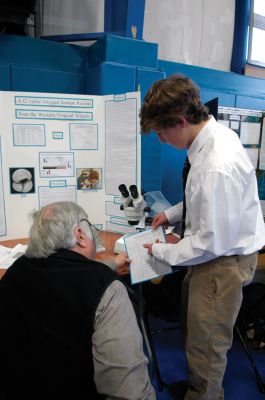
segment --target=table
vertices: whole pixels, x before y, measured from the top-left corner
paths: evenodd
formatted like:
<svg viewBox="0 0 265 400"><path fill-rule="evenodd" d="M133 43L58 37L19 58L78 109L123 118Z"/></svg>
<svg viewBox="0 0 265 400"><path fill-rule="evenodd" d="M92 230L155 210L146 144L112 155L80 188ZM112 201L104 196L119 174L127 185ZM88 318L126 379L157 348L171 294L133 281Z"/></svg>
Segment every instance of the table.
<svg viewBox="0 0 265 400"><path fill-rule="evenodd" d="M114 257L114 253L113 251L116 240L120 238L122 235L118 233L111 232L105 231L101 231L100 236L103 242L106 249L107 250L101 253L97 253L96 259L100 261L101 260ZM13 248L14 247L19 243L22 244L27 244L28 242L28 238L22 238L18 239L14 239L10 240L0 241L0 245ZM265 268L265 253L258 255L258 261L257 272L261 270L263 271ZM4 274L6 270L5 269L1 269L1 265L0 268L0 280ZM173 240L169 240L170 242Z"/></svg>

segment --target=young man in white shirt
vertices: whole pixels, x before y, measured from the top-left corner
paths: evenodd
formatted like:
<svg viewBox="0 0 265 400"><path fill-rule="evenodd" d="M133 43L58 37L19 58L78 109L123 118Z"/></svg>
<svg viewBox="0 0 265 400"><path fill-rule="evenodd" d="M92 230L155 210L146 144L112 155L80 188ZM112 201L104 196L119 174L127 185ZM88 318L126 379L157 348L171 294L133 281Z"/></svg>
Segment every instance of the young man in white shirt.
<svg viewBox="0 0 265 400"><path fill-rule="evenodd" d="M189 267L183 283L184 302L183 306L186 313L186 338L185 347L189 370L188 383L172 384L171 389L176 399L195 400L220 400L224 398L222 382L226 366L226 354L232 343L233 329L242 301L242 287L250 283L253 277L257 261L257 251L265 245L265 228L258 194L255 170L236 133L216 121L213 116L208 116L208 109L201 103L198 88L190 79L180 75L174 75L168 78L155 82L146 95L140 112L142 133L156 132L161 143L166 143L178 149L186 149L190 167L186 182L185 197L185 212L182 202L157 215L152 224L153 230L162 224L180 222L185 214L184 238L178 244L149 243L145 244L149 254L174 266L185 266Z"/></svg>

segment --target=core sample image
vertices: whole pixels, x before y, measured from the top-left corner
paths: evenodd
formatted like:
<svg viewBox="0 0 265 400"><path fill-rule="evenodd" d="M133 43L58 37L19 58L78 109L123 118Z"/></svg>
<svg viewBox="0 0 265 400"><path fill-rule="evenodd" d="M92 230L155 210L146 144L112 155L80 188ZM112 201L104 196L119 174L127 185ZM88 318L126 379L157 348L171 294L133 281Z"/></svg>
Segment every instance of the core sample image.
<svg viewBox="0 0 265 400"><path fill-rule="evenodd" d="M11 194L24 193L35 193L34 176L34 168L11 168L9 169L10 179L10 190Z"/></svg>

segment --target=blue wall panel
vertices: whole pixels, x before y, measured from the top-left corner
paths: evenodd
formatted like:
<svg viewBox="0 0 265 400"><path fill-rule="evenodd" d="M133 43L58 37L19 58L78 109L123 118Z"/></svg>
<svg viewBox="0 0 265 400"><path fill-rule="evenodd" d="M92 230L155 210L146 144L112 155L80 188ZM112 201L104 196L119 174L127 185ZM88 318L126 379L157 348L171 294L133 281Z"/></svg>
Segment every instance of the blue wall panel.
<svg viewBox="0 0 265 400"><path fill-rule="evenodd" d="M33 68L21 66L16 65L11 67L11 75L12 89L10 90L17 91L49 92L60 93L80 94L84 93L85 84L84 83L84 73L75 73L59 71L54 71L42 69Z"/></svg>
<svg viewBox="0 0 265 400"><path fill-rule="evenodd" d="M253 97L243 96L238 95L237 97L236 95L236 107L241 108L247 108L259 110L265 110L265 98L257 98Z"/></svg>
<svg viewBox="0 0 265 400"><path fill-rule="evenodd" d="M186 150L178 150L166 144L162 144L162 156L161 165L162 179L161 190L164 195L170 203L175 204L178 202L182 201L183 196L182 185L182 171L184 164L186 156Z"/></svg>
<svg viewBox="0 0 265 400"><path fill-rule="evenodd" d="M0 90L11 90L11 86L10 71L10 65L5 63L0 63Z"/></svg>
<svg viewBox="0 0 265 400"><path fill-rule="evenodd" d="M202 89L209 89L233 94L248 95L263 97L265 92L265 80L263 79L254 78L236 74L234 73L226 72L205 68L188 65L166 61L158 60L158 66L164 70L167 76L176 73L180 73L189 77Z"/></svg>
<svg viewBox="0 0 265 400"><path fill-rule="evenodd" d="M142 175L141 182L142 190L146 192L154 190L160 190L161 186L161 145L156 135L154 134L147 135L142 135L141 140L141 165ZM141 91L141 95L142 101L144 96L154 81L164 78L165 74L161 71L149 69L141 68L137 68L136 83L136 89L139 89Z"/></svg>
<svg viewBox="0 0 265 400"><path fill-rule="evenodd" d="M95 67L90 69L86 74L86 87L85 92L91 94L97 94L101 95L112 94L118 94L126 92L131 92L135 91L136 73L136 68L131 66L107 62L104 62Z"/></svg>
<svg viewBox="0 0 265 400"><path fill-rule="evenodd" d="M214 98L218 97L218 104L219 106L228 107L235 107L236 101L236 95L223 92L205 89L201 89L200 92L202 102L205 103L208 101L212 100Z"/></svg>

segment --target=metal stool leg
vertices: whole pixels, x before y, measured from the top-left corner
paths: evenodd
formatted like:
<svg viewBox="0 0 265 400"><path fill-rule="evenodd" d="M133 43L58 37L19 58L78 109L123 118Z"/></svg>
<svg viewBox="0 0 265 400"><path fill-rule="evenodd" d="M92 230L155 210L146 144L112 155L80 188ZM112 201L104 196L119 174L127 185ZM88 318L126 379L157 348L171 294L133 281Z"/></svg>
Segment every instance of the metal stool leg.
<svg viewBox="0 0 265 400"><path fill-rule="evenodd" d="M253 369L255 376L257 384L261 393L265 393L265 384L262 379L260 374L255 363L252 355L242 335L241 334L240 330L237 325L235 325L235 329L241 342L248 357L250 363Z"/></svg>
<svg viewBox="0 0 265 400"><path fill-rule="evenodd" d="M138 292L139 319L139 323L143 336L147 351L150 364L150 377L151 379L155 376L157 380L159 392L160 390L161 392L166 385L163 381L161 377L158 361L157 359L153 341L147 317L146 318L145 305L142 290L142 284L138 284L137 290Z"/></svg>

